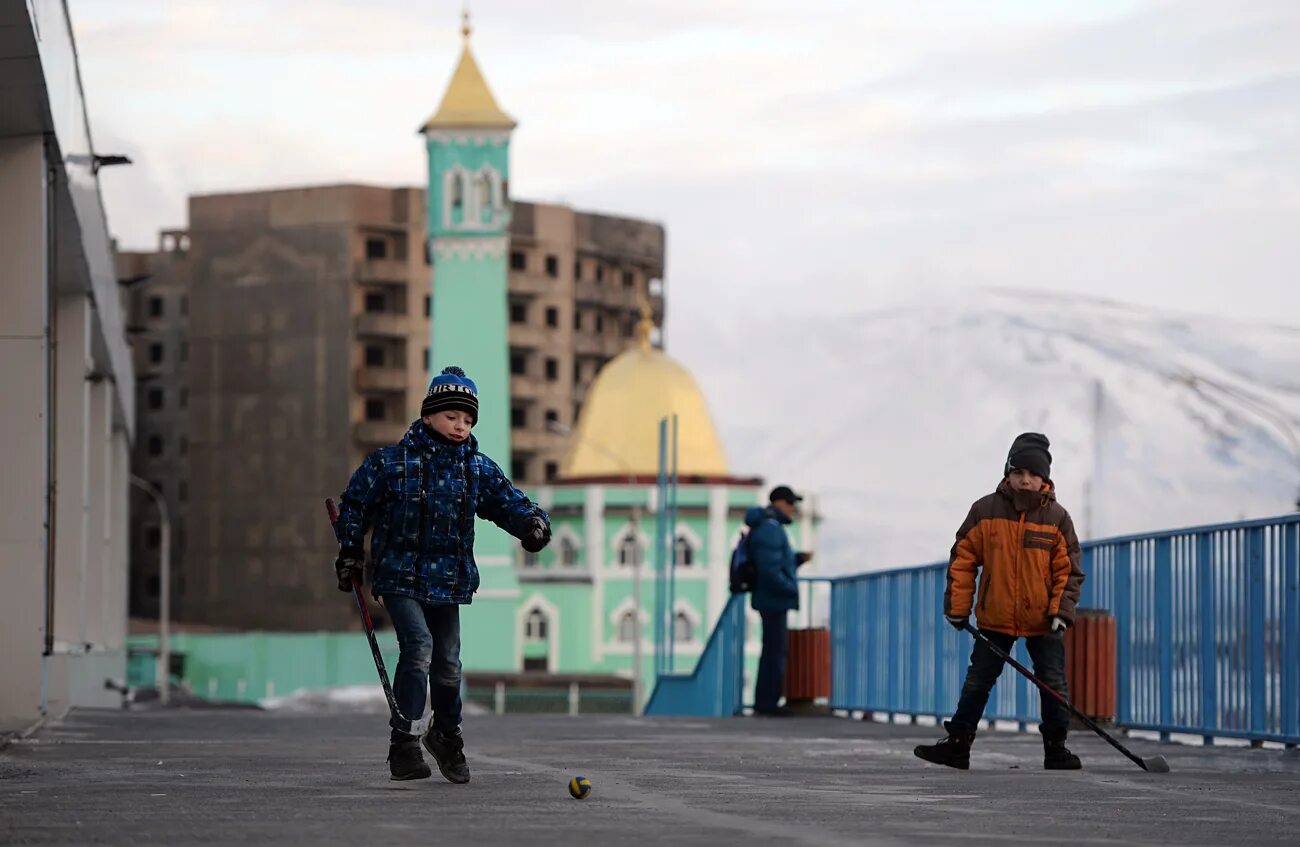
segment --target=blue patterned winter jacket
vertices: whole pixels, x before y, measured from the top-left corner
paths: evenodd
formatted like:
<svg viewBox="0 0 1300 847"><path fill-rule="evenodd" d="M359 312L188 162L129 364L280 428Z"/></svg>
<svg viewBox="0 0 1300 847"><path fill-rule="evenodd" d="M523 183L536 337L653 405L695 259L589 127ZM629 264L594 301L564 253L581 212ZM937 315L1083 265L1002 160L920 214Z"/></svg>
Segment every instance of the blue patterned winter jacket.
<svg viewBox="0 0 1300 847"><path fill-rule="evenodd" d="M373 595L392 594L406 596L430 605L469 604L481 581L473 553L475 515L491 521L518 538L535 515L549 521L548 515L511 484L494 460L479 452L473 435L465 443L455 444L440 438L417 419L399 443L372 451L353 475L341 497L335 531L344 557L363 559L365 531L372 528L371 561L374 570Z"/></svg>

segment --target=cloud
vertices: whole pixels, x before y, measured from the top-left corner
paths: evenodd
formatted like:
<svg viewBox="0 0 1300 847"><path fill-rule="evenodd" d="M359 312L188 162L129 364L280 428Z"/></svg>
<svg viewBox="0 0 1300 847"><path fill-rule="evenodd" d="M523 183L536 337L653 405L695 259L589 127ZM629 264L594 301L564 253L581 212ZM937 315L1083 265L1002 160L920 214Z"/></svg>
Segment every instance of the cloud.
<svg viewBox="0 0 1300 847"><path fill-rule="evenodd" d="M1089 3L845 2L599 0L501 0L475 8L475 51L501 104L521 121L512 150L515 194L660 220L668 227L670 322L687 313L745 315L774 308L811 312L872 305L896 292L995 284L1091 293L1254 318L1298 312L1291 230L1300 191L1300 6L1281 0L1226 5L1212 0L1098 0ZM291 2L287 0L74 1L72 10L97 142L130 152L138 163L104 180L110 222L126 244L151 246L159 227L180 224L188 193L338 181L420 184L424 164L414 127L435 107L459 49L456 9L409 0ZM703 352L705 342L672 334L673 343Z"/></svg>

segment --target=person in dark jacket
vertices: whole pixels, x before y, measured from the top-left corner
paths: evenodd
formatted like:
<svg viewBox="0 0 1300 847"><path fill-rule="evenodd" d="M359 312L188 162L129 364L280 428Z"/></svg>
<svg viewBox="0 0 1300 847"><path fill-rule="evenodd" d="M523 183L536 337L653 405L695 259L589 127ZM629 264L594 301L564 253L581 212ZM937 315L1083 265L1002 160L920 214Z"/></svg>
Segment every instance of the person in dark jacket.
<svg viewBox="0 0 1300 847"><path fill-rule="evenodd" d="M755 583L751 596L751 607L760 614L762 622L762 649L755 688L754 713L761 716L786 717L792 712L778 704L784 688L787 654L787 614L800 608L796 569L812 558L811 553L796 553L791 547L785 526L792 522L801 500L787 485L773 488L769 496L770 506L751 508L744 521L749 528L749 555L755 566Z"/></svg>
<svg viewBox="0 0 1300 847"><path fill-rule="evenodd" d="M980 632L1007 654L1018 638L1024 637L1037 676L1068 699L1063 632L1072 624L1084 577L1080 564L1080 547L1070 515L1056 500L1050 477L1051 459L1049 439L1039 433L1023 433L1014 440L1004 467L1004 477L995 492L974 502L951 550L943 612L950 625L963 631L973 611ZM937 744L918 746L913 753L926 761L960 769L969 769L970 750L991 691L1003 669L1003 660L977 639L956 711L945 725L949 735ZM1041 720L1045 769L1073 770L1081 768L1081 761L1065 746L1070 716L1068 709L1049 693L1040 692Z"/></svg>
<svg viewBox="0 0 1300 847"><path fill-rule="evenodd" d="M339 591L352 591L353 577L364 577L364 536L371 530L372 594L382 602L393 623L400 650L393 681L394 696L403 715L415 721L424 715L427 689L432 707L432 724L421 740L393 724L388 758L392 780L428 778L432 773L420 753L420 740L435 759L444 777L455 784L470 781L461 732L460 606L470 604L481 580L473 554L476 516L491 521L521 541L524 549L534 553L544 548L551 538L549 516L513 486L493 460L479 451L471 430L478 419L477 387L460 368L452 366L433 379L421 408L421 418L413 422L400 443L371 452L355 472L341 498L336 533L341 549L335 565Z"/></svg>

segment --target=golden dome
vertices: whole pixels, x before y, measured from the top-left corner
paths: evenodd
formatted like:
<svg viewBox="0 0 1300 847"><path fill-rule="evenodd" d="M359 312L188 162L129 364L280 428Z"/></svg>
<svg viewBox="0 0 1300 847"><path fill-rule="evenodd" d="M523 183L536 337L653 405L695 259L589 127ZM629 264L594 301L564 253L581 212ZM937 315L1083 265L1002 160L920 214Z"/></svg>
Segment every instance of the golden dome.
<svg viewBox="0 0 1300 847"><path fill-rule="evenodd" d="M462 29L464 37L463 52L437 111L423 126L422 130L443 129L513 129L517 123L499 107L480 70L469 47L470 27L466 12Z"/></svg>
<svg viewBox="0 0 1300 847"><path fill-rule="evenodd" d="M652 476L658 473L659 420L675 413L678 417L678 477L725 477L729 475L727 462L702 393L687 369L645 341L637 348L623 352L605 365L593 383L559 475L565 479L601 477Z"/></svg>

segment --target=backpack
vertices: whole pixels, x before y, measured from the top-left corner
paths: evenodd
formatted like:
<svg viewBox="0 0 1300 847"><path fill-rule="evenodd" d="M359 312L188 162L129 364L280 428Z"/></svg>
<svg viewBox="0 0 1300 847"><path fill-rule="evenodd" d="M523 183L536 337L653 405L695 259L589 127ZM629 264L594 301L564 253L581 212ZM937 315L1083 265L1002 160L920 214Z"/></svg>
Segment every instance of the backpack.
<svg viewBox="0 0 1300 847"><path fill-rule="evenodd" d="M752 591L755 586L757 574L756 565L750 554L749 547L750 531L743 532L732 553L730 565L730 590L732 594L745 593Z"/></svg>

